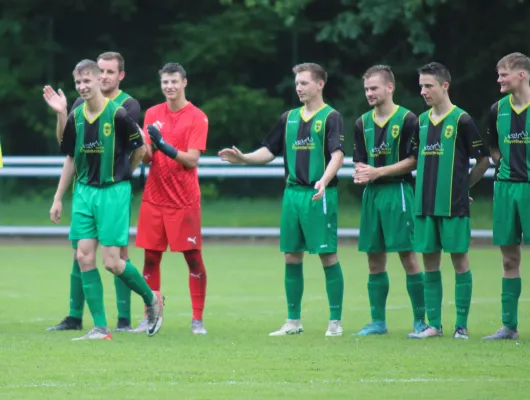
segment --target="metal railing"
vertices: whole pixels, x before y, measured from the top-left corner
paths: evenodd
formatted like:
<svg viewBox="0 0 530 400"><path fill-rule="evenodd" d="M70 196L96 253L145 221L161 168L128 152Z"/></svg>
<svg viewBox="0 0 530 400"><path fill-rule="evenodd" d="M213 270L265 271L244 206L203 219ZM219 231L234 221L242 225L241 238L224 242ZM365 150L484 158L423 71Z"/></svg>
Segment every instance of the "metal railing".
<svg viewBox="0 0 530 400"><path fill-rule="evenodd" d="M222 161L219 157L206 156L200 158L198 172L200 178L284 178L283 157L278 157L266 166L254 166L232 165ZM7 156L3 158L4 168L0 169L0 177L52 177L59 178L64 160L64 156ZM275 238L279 237L279 228L259 227L202 227L202 233L204 237L231 237L238 238L261 237ZM4 236L37 237L64 236L68 235L69 227L53 226L0 226L0 237ZM347 158L337 176L351 178L354 169L352 159ZM351 229L338 229L339 238L357 238L359 234L359 229L353 228ZM489 230L472 230L472 238L491 238L493 233ZM147 176L149 172L149 166L143 166L134 172L134 176L139 177L143 172ZM494 176L493 163L486 173L485 177L490 178ZM130 236L136 235L136 227L130 227ZM469 164L474 165L474 160Z"/></svg>
<svg viewBox="0 0 530 400"><path fill-rule="evenodd" d="M283 157L278 157L268 164L261 166L233 165L223 161L218 157L206 156L199 159L198 173L200 178L271 178L284 176ZM59 177L61 173L62 167L64 160L64 156L6 156L4 159L4 168L0 170L0 177L4 176L9 177ZM338 177L351 177L354 171L352 158L345 159L344 166L339 170ZM142 173L149 174L149 166L144 166L144 168L137 168L133 175L138 178ZM494 172L493 163L486 173L484 177L491 178L494 176ZM474 165L474 160L471 160L470 166Z"/></svg>

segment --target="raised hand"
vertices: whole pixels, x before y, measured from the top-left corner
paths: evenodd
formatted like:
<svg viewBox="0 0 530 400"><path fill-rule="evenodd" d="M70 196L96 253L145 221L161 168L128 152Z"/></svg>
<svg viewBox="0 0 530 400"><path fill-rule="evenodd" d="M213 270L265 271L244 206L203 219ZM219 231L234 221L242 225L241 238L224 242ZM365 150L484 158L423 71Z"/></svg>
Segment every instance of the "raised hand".
<svg viewBox="0 0 530 400"><path fill-rule="evenodd" d="M178 150L169 144L165 142L159 129L154 125L148 125L147 130L151 140L154 147L170 158L175 159L178 153Z"/></svg>
<svg viewBox="0 0 530 400"><path fill-rule="evenodd" d="M51 86L48 85L43 88L43 97L51 109L53 109L57 114L62 112L66 113L67 107L67 101L65 95L60 88L57 93Z"/></svg>

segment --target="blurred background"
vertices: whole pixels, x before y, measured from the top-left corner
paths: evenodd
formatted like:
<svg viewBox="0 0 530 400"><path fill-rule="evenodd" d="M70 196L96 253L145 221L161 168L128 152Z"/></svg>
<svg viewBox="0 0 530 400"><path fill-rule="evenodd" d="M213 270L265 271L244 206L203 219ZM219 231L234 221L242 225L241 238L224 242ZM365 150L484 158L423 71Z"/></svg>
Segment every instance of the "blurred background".
<svg viewBox="0 0 530 400"><path fill-rule="evenodd" d="M45 83L64 90L70 107L77 98L71 72L77 61L86 58L96 59L101 52L118 51L124 56L126 76L120 87L139 101L143 111L164 100L159 87L158 71L165 62L180 62L188 73L187 98L207 113L210 123L207 156L216 156L219 149L236 144L244 152L257 148L284 110L299 106L293 83L292 66L303 61L323 64L329 74L324 100L342 113L346 122L347 156L351 166L353 124L356 118L369 109L365 99L361 75L370 65L383 63L392 66L397 82L395 102L419 114L427 109L419 93L417 68L428 61L439 61L449 68L453 78L450 91L453 102L469 112L484 133L488 109L500 96L495 67L501 56L516 51L529 54L528 27L530 12L529 1L508 0L492 2L476 0L277 0L185 0L171 1L114 0L85 2L78 0L23 0L4 5L0 21L0 136L5 162L0 181L0 226L49 226L48 212L58 180L58 173L19 176L9 173L9 156L60 156L55 139L55 114L49 110L42 97L42 89ZM281 173L228 176L224 168L215 163L207 173L204 165L200 167L203 202L203 225L208 226L278 226L283 182ZM358 228L360 188L344 172L340 185L340 228ZM473 189L473 228L491 229L492 180L489 176ZM135 208L139 204L143 181L140 176L135 179ZM69 224L69 202L66 198L63 225ZM133 213L133 225L137 217L136 209ZM26 163L15 167L31 167Z"/></svg>

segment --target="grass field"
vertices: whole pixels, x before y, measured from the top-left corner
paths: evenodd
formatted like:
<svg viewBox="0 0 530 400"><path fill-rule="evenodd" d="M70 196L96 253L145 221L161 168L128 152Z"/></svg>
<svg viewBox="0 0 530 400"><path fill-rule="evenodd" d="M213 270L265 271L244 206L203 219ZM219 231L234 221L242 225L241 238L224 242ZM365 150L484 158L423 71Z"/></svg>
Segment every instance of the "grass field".
<svg viewBox="0 0 530 400"><path fill-rule="evenodd" d="M248 226L275 227L280 226L281 196L276 199L220 199L204 201L202 207L203 226L243 227ZM48 199L25 199L15 198L8 202L0 202L0 225L33 225L42 226L51 225L48 214L52 203L52 197ZM492 207L491 201L487 199L477 199L471 206L471 220L473 229L491 229ZM354 200L339 202L339 228L358 228L360 219L360 203ZM65 199L63 203L63 217L60 225L69 226L71 200ZM136 226L141 197L137 194L134 198L131 223Z"/></svg>
<svg viewBox="0 0 530 400"><path fill-rule="evenodd" d="M470 254L474 277L473 302L470 317L470 340L457 342L451 338L454 321L454 276L448 257L443 258L445 337L421 341L404 339L411 328L411 312L405 287L405 279L396 256L390 257L389 271L391 282L387 316L390 331L388 336L360 338L350 335L367 323L369 312L366 291L366 261L353 245L342 246L340 254L346 285L343 317L345 332L344 337L324 338L328 314L323 273L316 257L308 257L305 264L305 293L303 303L304 334L286 337L268 337L269 332L280 327L285 317L285 300L283 292L283 259L276 246L205 245L204 256L208 271L208 293L205 322L210 334L197 338L189 332L190 312L186 267L181 254L167 254L163 261L162 288L166 298L165 323L159 334L153 338L128 333L114 334L113 341L73 342L69 340L80 333L53 333L44 331L46 327L58 322L67 312L71 251L67 245L0 245L2 276L0 280L0 399L244 399L321 399L325 398L362 399L488 399L493 398L524 399L530 390L530 334L528 286L524 287L520 307L521 342L484 343L479 339L500 327L500 256L497 249L473 249ZM112 277L104 271L105 301L109 323L114 326L116 318ZM133 308L135 323L141 319L142 303L134 297ZM143 257L139 250L131 248L131 259L138 264ZM90 329L92 321L86 310L85 327ZM530 260L530 252L526 251L523 257Z"/></svg>

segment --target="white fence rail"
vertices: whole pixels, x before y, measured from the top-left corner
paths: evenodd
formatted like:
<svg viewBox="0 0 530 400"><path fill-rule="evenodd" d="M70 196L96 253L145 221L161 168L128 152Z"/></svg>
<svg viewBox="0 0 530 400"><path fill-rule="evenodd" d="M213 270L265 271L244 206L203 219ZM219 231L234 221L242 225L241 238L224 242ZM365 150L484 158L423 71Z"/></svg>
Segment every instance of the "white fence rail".
<svg viewBox="0 0 530 400"><path fill-rule="evenodd" d="M277 158L267 165L263 166L252 166L232 165L222 161L219 157L206 156L200 158L199 163L198 172L200 178L272 178L284 176L283 161L282 157ZM59 177L64 160L64 156L10 156L4 158L4 168L0 170L0 177ZM341 177L351 177L353 173L353 163L351 158L347 158L338 174ZM484 177L491 178L494 176L494 168L489 168ZM137 168L134 173L135 178L141 175L141 169ZM147 176L149 172L149 167L145 166L145 175ZM474 165L474 160L472 160L470 165Z"/></svg>
<svg viewBox="0 0 530 400"><path fill-rule="evenodd" d="M278 157L266 166L247 166L231 165L222 161L217 157L201 157L198 170L199 177L204 178L278 178L284 176L283 157ZM0 177L52 177L59 178L64 160L64 156L7 156L3 158L4 168L0 169ZM202 227L202 233L204 237L262 238L279 238L279 228L257 227L234 228L230 227ZM0 237L64 237L68 235L69 227L45 226L0 226ZM353 173L353 163L351 159L345 160L345 164L338 173L339 177L351 177ZM359 229L338 229L339 238L357 238L359 234ZM473 238L487 239L492 237L492 232L488 230L472 230L471 234ZM492 178L494 174L494 168L489 168L484 177ZM136 236L136 227L131 227L129 235ZM142 169L138 168L133 175L139 177ZM145 166L145 176L149 174L149 167ZM470 165L475 165L473 160Z"/></svg>

